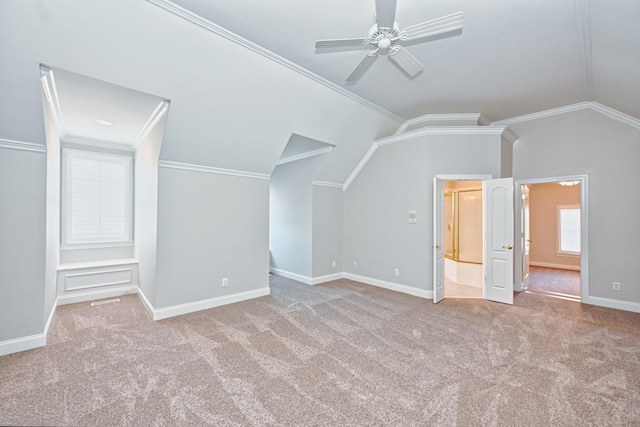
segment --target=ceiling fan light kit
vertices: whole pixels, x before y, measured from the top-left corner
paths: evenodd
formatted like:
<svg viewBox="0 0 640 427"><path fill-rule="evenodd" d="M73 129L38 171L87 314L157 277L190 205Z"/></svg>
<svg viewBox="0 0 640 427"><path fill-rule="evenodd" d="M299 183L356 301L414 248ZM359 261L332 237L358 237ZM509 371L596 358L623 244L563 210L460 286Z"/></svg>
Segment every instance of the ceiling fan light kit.
<svg viewBox="0 0 640 427"><path fill-rule="evenodd" d="M423 39L437 36L444 37L455 35L463 29L463 13L459 12L411 26L401 30L395 21L396 5L397 0L376 0L376 23L370 28L368 38L330 39L316 41L316 49L333 48L361 48L366 45L372 49L367 53L346 78L345 81L352 82L358 81L375 61L379 54L389 54L389 58L395 63L410 77L414 77L425 68L402 44L405 42L428 41Z"/></svg>

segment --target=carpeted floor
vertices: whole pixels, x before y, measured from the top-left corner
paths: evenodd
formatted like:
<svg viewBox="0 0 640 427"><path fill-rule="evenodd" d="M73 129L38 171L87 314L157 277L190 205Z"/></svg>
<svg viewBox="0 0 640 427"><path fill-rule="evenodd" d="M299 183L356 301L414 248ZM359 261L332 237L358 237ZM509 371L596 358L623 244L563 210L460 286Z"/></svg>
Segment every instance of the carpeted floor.
<svg viewBox="0 0 640 427"><path fill-rule="evenodd" d="M436 305L430 301L346 280L311 287L273 275L270 296L156 322L150 321L136 295L122 297L120 302L92 307L87 303L58 307L46 347L0 358L0 424L43 425L140 426L199 425L232 426L624 426L640 425L640 315L524 293L517 295L513 306L474 299L446 300Z"/></svg>
<svg viewBox="0 0 640 427"><path fill-rule="evenodd" d="M580 295L580 271L551 268L544 267L530 266L529 290L559 293L579 297Z"/></svg>

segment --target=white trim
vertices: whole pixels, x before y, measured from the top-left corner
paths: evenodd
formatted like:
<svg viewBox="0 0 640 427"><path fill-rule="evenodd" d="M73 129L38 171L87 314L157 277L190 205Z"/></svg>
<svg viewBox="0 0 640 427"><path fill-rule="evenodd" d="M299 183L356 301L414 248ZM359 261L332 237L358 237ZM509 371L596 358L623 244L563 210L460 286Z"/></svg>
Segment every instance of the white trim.
<svg viewBox="0 0 640 427"><path fill-rule="evenodd" d="M491 123L492 126L508 126L519 123L558 115L590 108L590 102L582 102L574 104L541 111L494 122Z"/></svg>
<svg viewBox="0 0 640 427"><path fill-rule="evenodd" d="M512 130L508 127L506 127L502 136L506 139L510 142L510 143L515 144L519 138L519 136Z"/></svg>
<svg viewBox="0 0 640 427"><path fill-rule="evenodd" d="M154 309L152 305L140 287L139 287L137 292L140 299L146 311L151 319L154 320Z"/></svg>
<svg viewBox="0 0 640 427"><path fill-rule="evenodd" d="M333 273L335 274L331 274L322 276L314 277L310 280L312 285L316 285L333 281L343 279L344 277L344 273Z"/></svg>
<svg viewBox="0 0 640 427"><path fill-rule="evenodd" d="M313 278L305 276L299 274L276 268L270 267L269 271L274 274L287 278L309 285L313 285Z"/></svg>
<svg viewBox="0 0 640 427"><path fill-rule="evenodd" d="M169 101L163 99L154 110L150 116L145 124L140 131L137 141L133 145L132 149L136 152L148 135L153 129L158 122L165 114L168 110L169 106Z"/></svg>
<svg viewBox="0 0 640 427"><path fill-rule="evenodd" d="M47 336L48 332L54 316L58 303L58 299L56 298L54 302L53 306L46 322L44 332L45 336Z"/></svg>
<svg viewBox="0 0 640 427"><path fill-rule="evenodd" d="M617 110L596 102L581 102L578 103L551 109L529 114L492 122L490 126L509 126L515 124L529 121L558 115L581 110L588 109L602 114L610 118L640 130L640 119L623 113Z"/></svg>
<svg viewBox="0 0 640 427"><path fill-rule="evenodd" d="M138 287L135 285L126 286L104 290L96 290L84 292L75 292L70 294L58 296L57 305L63 305L90 301L129 294L133 294L138 292Z"/></svg>
<svg viewBox="0 0 640 427"><path fill-rule="evenodd" d="M164 160L160 160L158 165L165 168L182 170L214 174L226 175L258 179L269 180L271 175L266 174L242 171L219 168L215 167L169 161Z"/></svg>
<svg viewBox="0 0 640 427"><path fill-rule="evenodd" d="M586 304L627 311L638 313L640 313L640 303L612 299L608 298L588 296L580 301Z"/></svg>
<svg viewBox="0 0 640 427"><path fill-rule="evenodd" d="M46 97L50 107L57 132L60 139L64 131L62 112L54 76L51 68L43 64L40 64L41 81L44 91Z"/></svg>
<svg viewBox="0 0 640 427"><path fill-rule="evenodd" d="M407 294L427 299L433 299L433 291L431 290L420 289L395 283L353 274L349 273L344 273L344 278L362 283L371 285L382 288Z"/></svg>
<svg viewBox="0 0 640 427"><path fill-rule="evenodd" d="M46 153L46 146L44 145L26 142L19 141L0 138L0 148L12 149L16 150L33 152Z"/></svg>
<svg viewBox="0 0 640 427"><path fill-rule="evenodd" d="M331 187L339 188L343 188L344 184L338 183L329 182L323 181L314 181L313 180L312 185L318 186Z"/></svg>
<svg viewBox="0 0 640 427"><path fill-rule="evenodd" d="M280 165L312 157L323 154L332 152L335 146L328 146L330 147L325 147L310 151L302 153L279 160L275 165Z"/></svg>
<svg viewBox="0 0 640 427"><path fill-rule="evenodd" d="M271 295L269 286L255 290L242 292L230 295L222 296L203 300L156 309L151 306L148 301L144 302L147 309L151 314L153 320L160 320L216 307L248 300L264 296ZM143 297L145 301L147 298Z"/></svg>
<svg viewBox="0 0 640 427"><path fill-rule="evenodd" d="M569 270L580 271L581 267L579 266L569 265L550 263L540 262L536 262L530 261L528 265L533 266L551 268Z"/></svg>
<svg viewBox="0 0 640 427"><path fill-rule="evenodd" d="M401 123L405 121L403 118L371 102L366 100L302 67L250 41L241 37L234 33L217 25L206 19L167 0L147 0L148 2L157 6L187 21L261 55L302 75L344 96L380 113L389 118Z"/></svg>
<svg viewBox="0 0 640 427"><path fill-rule="evenodd" d="M489 180L493 179L493 175L489 174L471 174L473 175L467 174L437 174L433 177L443 180L448 181L482 181Z"/></svg>
<svg viewBox="0 0 640 427"><path fill-rule="evenodd" d="M378 144L374 141L370 147L359 162L351 173L346 180L343 186L343 191L346 191L354 180L370 159L378 148Z"/></svg>
<svg viewBox="0 0 640 427"><path fill-rule="evenodd" d="M422 128L396 135L393 135L375 140L375 144L382 146L399 142L418 137L430 135L501 135L505 132L506 126L495 126L443 126Z"/></svg>
<svg viewBox="0 0 640 427"><path fill-rule="evenodd" d="M607 116L613 119L628 125L637 129L640 129L640 119L634 117L623 113L619 111L596 102L589 103L591 109Z"/></svg>
<svg viewBox="0 0 640 427"><path fill-rule="evenodd" d="M452 114L428 114L408 120L404 123L396 134L399 134L405 132L407 128L418 124L438 121L442 122L451 121L473 121L483 126L488 126L490 123L485 116L480 113L456 113Z"/></svg>
<svg viewBox="0 0 640 427"><path fill-rule="evenodd" d="M93 268L120 266L136 264L138 263L138 260L134 258L126 258L124 259L118 259L95 261L83 262L60 264L56 270L60 271Z"/></svg>
<svg viewBox="0 0 640 427"><path fill-rule="evenodd" d="M0 356L11 354L45 346L46 344L46 333L38 334L4 341L0 342Z"/></svg>

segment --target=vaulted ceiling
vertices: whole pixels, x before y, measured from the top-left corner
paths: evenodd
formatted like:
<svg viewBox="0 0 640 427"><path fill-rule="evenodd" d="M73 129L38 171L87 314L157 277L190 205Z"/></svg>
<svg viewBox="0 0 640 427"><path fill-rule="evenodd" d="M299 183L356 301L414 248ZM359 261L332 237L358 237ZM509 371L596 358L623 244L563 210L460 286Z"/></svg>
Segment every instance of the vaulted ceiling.
<svg viewBox="0 0 640 427"><path fill-rule="evenodd" d="M397 0L396 21L401 28L460 11L464 12L464 29L458 36L412 45L407 48L425 67L424 72L412 79L407 78L386 56L381 56L358 82L346 84L344 79L367 52L360 50L324 52L316 51L314 44L317 39L365 37L375 20L375 0L325 0L312 2L293 0L241 0L237 1L173 0L175 4L244 38L406 119L434 113L483 113L491 122L585 101L594 101L640 119L640 103L635 102L640 93L640 31L640 2L633 0L485 0ZM150 0L162 5L165 0Z"/></svg>

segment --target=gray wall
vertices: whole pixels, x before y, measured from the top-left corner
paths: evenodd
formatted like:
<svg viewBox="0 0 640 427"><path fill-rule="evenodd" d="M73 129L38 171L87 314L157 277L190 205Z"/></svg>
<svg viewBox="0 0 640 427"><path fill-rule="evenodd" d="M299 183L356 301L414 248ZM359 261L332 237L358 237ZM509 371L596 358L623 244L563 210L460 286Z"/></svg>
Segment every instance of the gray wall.
<svg viewBox="0 0 640 427"><path fill-rule="evenodd" d="M343 192L341 188L313 185L312 254L312 277L316 278L322 276L343 272L343 252L342 248L343 240ZM336 261L336 267L332 267L332 261Z"/></svg>
<svg viewBox="0 0 640 427"><path fill-rule="evenodd" d="M268 216L269 180L181 170L160 167L158 185L158 219L155 305L156 309L249 291L268 287ZM224 277L228 278L228 287L220 286Z"/></svg>
<svg viewBox="0 0 640 427"><path fill-rule="evenodd" d="M312 182L327 156L321 155L280 165L275 168L271 176L270 182L269 247L271 255L271 267L311 278L312 274L313 192Z"/></svg>
<svg viewBox="0 0 640 427"><path fill-rule="evenodd" d="M631 196L634 185L640 182L640 130L630 127L591 110L574 112L510 126L520 137L514 148L514 179L529 179L588 174L589 256L589 294L593 296L640 303L640 274L638 270L638 260L640 256L640 228L637 223L640 210L640 198ZM621 282L621 291L612 291L612 281Z"/></svg>
<svg viewBox="0 0 640 427"><path fill-rule="evenodd" d="M0 341L4 341L43 333L45 322L45 242L46 154L42 153L0 148L0 318Z"/></svg>
<svg viewBox="0 0 640 427"><path fill-rule="evenodd" d="M345 192L344 207L344 271L354 274L395 283L428 291L432 290L433 190L433 177L438 174L486 174L500 178L504 165L500 155L504 151L500 135L451 135L441 136L431 135L380 147ZM408 224L408 213L411 209L417 211L417 224ZM400 277L394 277L395 268L400 269ZM357 268L353 268L353 262L357 262Z"/></svg>

